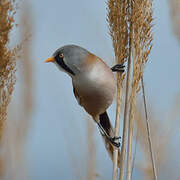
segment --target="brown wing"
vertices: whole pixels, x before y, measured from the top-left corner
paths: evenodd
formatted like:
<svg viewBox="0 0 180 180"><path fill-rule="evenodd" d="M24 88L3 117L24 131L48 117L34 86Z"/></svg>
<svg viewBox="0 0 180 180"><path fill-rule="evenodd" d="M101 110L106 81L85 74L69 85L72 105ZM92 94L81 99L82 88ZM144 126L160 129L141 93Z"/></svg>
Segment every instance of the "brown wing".
<svg viewBox="0 0 180 180"><path fill-rule="evenodd" d="M82 99L75 88L73 84L73 92L76 99L78 103L78 104L82 106Z"/></svg>

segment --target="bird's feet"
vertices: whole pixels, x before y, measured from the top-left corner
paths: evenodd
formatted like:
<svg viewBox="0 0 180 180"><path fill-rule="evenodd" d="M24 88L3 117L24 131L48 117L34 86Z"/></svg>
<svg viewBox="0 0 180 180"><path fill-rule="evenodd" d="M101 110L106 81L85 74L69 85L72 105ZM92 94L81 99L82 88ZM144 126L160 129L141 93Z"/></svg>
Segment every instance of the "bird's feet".
<svg viewBox="0 0 180 180"><path fill-rule="evenodd" d="M120 63L122 64L117 64L110 69L114 72L122 72L123 74L124 70L124 66L125 67L124 63Z"/></svg>
<svg viewBox="0 0 180 180"><path fill-rule="evenodd" d="M111 144L118 148L120 147L120 144L119 139L121 139L121 137L117 137L116 136L112 137L107 137L107 138L110 142Z"/></svg>
<svg viewBox="0 0 180 180"><path fill-rule="evenodd" d="M109 142L113 145L118 148L120 147L120 144L119 139L121 139L121 137L115 137L117 136L112 137L108 134L107 133L104 129L100 123L98 123L99 128L102 135L103 136L105 136Z"/></svg>

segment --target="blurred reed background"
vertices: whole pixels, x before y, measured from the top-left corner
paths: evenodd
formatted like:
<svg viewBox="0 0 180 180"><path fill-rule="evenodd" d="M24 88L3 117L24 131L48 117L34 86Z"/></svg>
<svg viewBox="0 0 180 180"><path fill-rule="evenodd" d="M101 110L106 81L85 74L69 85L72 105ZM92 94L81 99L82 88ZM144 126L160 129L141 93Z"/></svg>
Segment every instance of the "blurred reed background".
<svg viewBox="0 0 180 180"><path fill-rule="evenodd" d="M0 159L1 175L1 180L3 176L6 169L6 165L7 161L5 159L5 154L7 150L6 147L4 150L3 138L6 133L6 128L5 124L7 123L7 118L9 115L8 106L11 100L12 94L14 90L14 86L16 81L16 77L15 73L16 69L16 59L18 48L10 48L9 44L10 38L10 32L14 26L14 14L16 10L14 6L16 4L10 1L0 1L0 125L1 155Z"/></svg>
<svg viewBox="0 0 180 180"><path fill-rule="evenodd" d="M38 17L33 14L32 2L27 2L23 3L11 0L1 0L0 3L0 138L1 142L0 159L0 179L11 180L22 179L20 180L53 179L87 179L91 180L96 179L110 179L112 172L112 162L108 158L104 148L99 147L101 140L95 126L87 115L79 112L80 107L76 105L70 90L71 87L65 83L68 79L63 79L59 71L55 71L54 67L46 69L42 63L38 64L37 61L43 61L42 57L47 58L48 53L52 53L55 50L51 42L51 34L56 32L56 26L61 26L65 25L56 19L57 14L53 14L56 21L45 16L48 8L52 8L41 1L38 11L43 13ZM148 113L151 127L153 147L158 175L158 179L176 179L180 178L179 170L180 164L178 160L178 149L180 145L178 141L180 98L178 88L174 98L167 111L162 113L161 108L154 103L152 98L148 96ZM138 86L132 86L131 103L133 107L131 114L135 120L134 125L133 137L134 141L132 145L133 165L132 179L153 179L147 135L141 93ZM128 19L121 10L125 11L126 7L119 9L110 9L113 7L109 6L109 10L116 10L112 16L113 19L117 15L123 17L116 24L121 28L115 33L120 34L121 39L116 39L117 35L112 33L119 29L111 23L110 24L110 34L113 40L113 44L115 55L115 60L119 59L125 61L128 59L128 41L126 41L128 34L126 29L127 25L124 18ZM179 42L180 36L180 0L169 0L168 5L172 28L176 38ZM91 9L85 6L82 1L79 1L76 8L84 7L87 17L90 22L89 29L95 29L96 35L103 43L103 48L112 50L104 38L101 33L108 37L108 32L99 32L94 27L98 27L98 23L91 22L91 18L97 19L91 13ZM58 22L46 35L39 46L38 53L45 53L45 43L49 48L49 52L35 60L33 60L38 37L48 25L49 21ZM142 1L136 1L133 9L137 14L131 20L137 21L137 27L134 26L134 31L138 32L142 19L138 18L137 12L141 10L147 13L145 8L147 4L143 5ZM142 48L139 44L138 34L131 39L135 45L140 47L135 49L133 58L137 60L135 63L139 64L139 52L143 56ZM143 67L138 67L135 65L134 73L137 75L133 80L133 85L137 83L142 75ZM44 20L42 29L37 31L35 20L41 17ZM115 118L115 104L110 110L111 119ZM84 38L85 42L77 42L81 44L88 43L86 38L84 34L80 32L79 38ZM63 7L67 8L66 4L61 1L61 5L56 1L58 9ZM62 94L64 93L63 89L68 92L63 96L72 96L72 99L63 99ZM38 120L40 125L36 129L34 119ZM44 116L37 115L35 119L35 112L43 112ZM138 91L137 103L132 99ZM14 47L11 43L11 38L18 43ZM145 75L145 86L148 92L148 82ZM54 83L49 77L58 76ZM18 27L15 26L14 17L18 19ZM94 42L89 41L89 44L93 43L94 50L102 47L95 47ZM122 135L122 121L120 124L120 135ZM16 11L21 12L18 16L14 16ZM123 76L118 76L117 80L125 78ZM33 155L36 151L40 151L37 156ZM19 31L17 37L12 32L18 33L15 29ZM118 98L121 95L124 100L124 95L117 94ZM37 101L35 97L43 97ZM52 146L51 140L57 145ZM55 83L61 84L55 88ZM68 39L63 43L69 44ZM52 41L59 41L57 37ZM104 51L98 54L103 56ZM58 104L57 99L63 103ZM63 42L58 42L57 47ZM104 2L104 8L108 7ZM145 37L146 31L141 37ZM136 69L141 73L138 75ZM111 17L107 20L111 22ZM60 31L56 34L64 33ZM113 65L113 61L108 63ZM59 112L54 116L54 112ZM124 26L121 25L124 20ZM74 44L77 40L74 38ZM150 61L156 61L155 58ZM161 73L161 67L158 72ZM123 106L120 111L123 112ZM152 75L155 80L156 76ZM36 88L40 88L39 92ZM59 134L59 138L55 138ZM49 167L53 164L53 168ZM33 140L33 135L36 140ZM48 121L45 116L50 120ZM42 146L40 150L38 148Z"/></svg>
<svg viewBox="0 0 180 180"><path fill-rule="evenodd" d="M31 119L33 96L33 85L32 81L33 75L32 68L30 38L31 40L31 13L27 3L21 4L23 8L22 13L20 19L21 23L19 24L20 36L20 42L14 49L10 49L10 31L13 27L15 28L14 18L15 12L18 8L17 7L17 2L5 0L1 1L3 16L4 21L1 27L5 28L4 24L6 23L9 24L9 28L7 27L8 32L2 32L1 38L3 41L6 37L7 41L1 49L5 52L2 54L1 63L4 61L6 69L2 69L2 76L4 84L2 95L1 97L3 101L1 101L1 112L4 114L1 116L2 126L3 137L2 141L2 163L3 171L2 176L6 179L26 179L26 155L24 145L26 143L26 139L28 131L31 126L30 119ZM9 105L16 80L17 78L18 80L16 87L19 91L14 92L13 102ZM17 75L15 77L15 70ZM6 98L4 97L6 94Z"/></svg>

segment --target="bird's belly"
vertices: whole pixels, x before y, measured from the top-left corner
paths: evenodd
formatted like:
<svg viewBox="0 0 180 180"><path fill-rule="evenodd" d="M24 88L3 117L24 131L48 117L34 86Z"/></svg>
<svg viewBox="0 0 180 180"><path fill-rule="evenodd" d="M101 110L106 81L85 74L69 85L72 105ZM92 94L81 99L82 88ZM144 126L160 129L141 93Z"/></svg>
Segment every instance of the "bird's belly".
<svg viewBox="0 0 180 180"><path fill-rule="evenodd" d="M80 103L84 108L91 116L95 117L100 114L104 113L106 110L112 103L115 91L115 83L113 75L106 79L105 77L98 77L96 78L88 76L89 77L83 77L79 82L81 83L73 83L80 97Z"/></svg>
<svg viewBox="0 0 180 180"><path fill-rule="evenodd" d="M85 93L80 94L82 95L82 105L88 113L94 117L100 114L101 114L106 111L106 110L111 104L113 100L113 96L107 95L103 92L93 91L90 93L91 92Z"/></svg>

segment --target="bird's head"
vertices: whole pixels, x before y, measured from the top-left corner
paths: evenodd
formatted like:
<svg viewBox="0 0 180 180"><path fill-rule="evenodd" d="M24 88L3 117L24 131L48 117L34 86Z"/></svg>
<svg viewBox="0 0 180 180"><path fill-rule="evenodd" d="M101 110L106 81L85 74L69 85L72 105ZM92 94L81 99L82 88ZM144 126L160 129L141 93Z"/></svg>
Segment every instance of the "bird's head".
<svg viewBox="0 0 180 180"><path fill-rule="evenodd" d="M71 77L75 76L81 72L82 70L81 68L90 54L87 50L81 47L74 45L67 45L60 48L55 51L52 57L48 58L45 62L52 62L56 64L60 70L62 70L69 74Z"/></svg>

